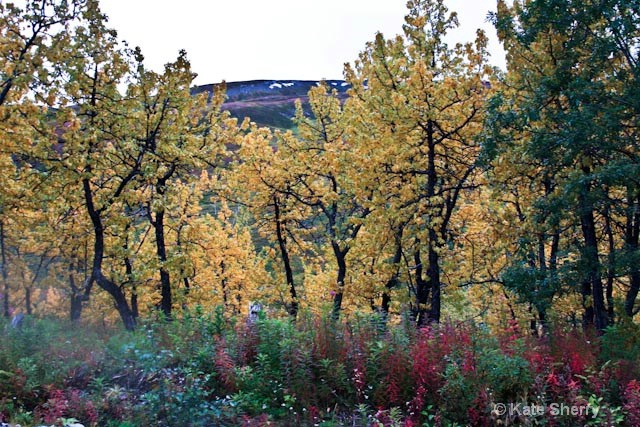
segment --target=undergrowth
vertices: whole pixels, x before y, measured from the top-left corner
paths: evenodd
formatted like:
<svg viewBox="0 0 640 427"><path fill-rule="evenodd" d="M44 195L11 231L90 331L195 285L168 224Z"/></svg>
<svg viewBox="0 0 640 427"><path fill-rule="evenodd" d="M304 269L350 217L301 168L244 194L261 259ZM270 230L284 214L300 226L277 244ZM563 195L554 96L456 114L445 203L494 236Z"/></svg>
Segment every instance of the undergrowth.
<svg viewBox="0 0 640 427"><path fill-rule="evenodd" d="M295 323L285 319L261 319L254 323L225 319L219 310L209 314L199 311L172 322L148 321L133 332L75 325L59 320L28 318L19 330L0 323L0 421L24 426L62 424L73 418L88 426L188 425L193 426L248 425L370 426L541 425L640 425L640 380L637 326L630 324L611 328L600 338L578 331L553 332L541 339L527 336L514 327L504 331L492 331L466 324L444 324L416 331L407 324L385 325L377 317L363 316L343 322L303 313ZM556 413L554 405L584 408L585 414ZM542 408L542 413L522 413L522 408ZM513 409L501 414L500 405Z"/></svg>

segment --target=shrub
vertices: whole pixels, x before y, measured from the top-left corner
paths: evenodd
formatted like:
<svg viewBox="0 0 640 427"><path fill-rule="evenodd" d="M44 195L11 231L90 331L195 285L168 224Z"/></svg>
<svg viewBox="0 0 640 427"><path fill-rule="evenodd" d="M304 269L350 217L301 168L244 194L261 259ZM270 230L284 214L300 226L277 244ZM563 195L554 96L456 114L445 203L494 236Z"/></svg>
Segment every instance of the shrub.
<svg viewBox="0 0 640 427"><path fill-rule="evenodd" d="M338 323L330 317L301 312L297 323L286 319L261 319L254 323L223 321L219 310L209 315L196 311L172 322L161 320L144 321L135 332L90 328L74 329L67 322L29 319L20 331L4 329L0 349L0 421L29 426L39 422L51 424L75 417L86 425L126 426L133 425L262 425L266 423L302 425L489 425L514 419L498 419L491 411L493 403L526 402L544 404L563 402L568 405L597 405L597 419L545 416L549 423L560 425L597 423L612 425L625 416L629 425L637 424L640 391L636 349L635 326L623 325L609 329L601 340L577 332L555 333L543 338L523 337L514 325L496 334L468 325L443 324L415 331L407 323L383 325L376 317L359 315Z"/></svg>

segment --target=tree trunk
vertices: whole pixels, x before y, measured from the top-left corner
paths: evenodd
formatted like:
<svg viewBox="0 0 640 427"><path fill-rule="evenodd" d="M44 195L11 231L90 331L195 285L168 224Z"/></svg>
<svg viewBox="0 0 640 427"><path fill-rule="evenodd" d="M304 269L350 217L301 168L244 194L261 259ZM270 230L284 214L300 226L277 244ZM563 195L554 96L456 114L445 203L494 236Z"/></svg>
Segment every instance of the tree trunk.
<svg viewBox="0 0 640 427"><path fill-rule="evenodd" d="M332 241L331 243L338 267L337 285L337 289L334 296L332 317L337 320L340 315L343 298L344 288L344 284L347 270L346 261L346 255L349 250L341 250L338 243L336 241Z"/></svg>
<svg viewBox="0 0 640 427"><path fill-rule="evenodd" d="M431 290L431 308L429 314L429 321L435 323L439 323L441 315L441 283L437 237L435 230L429 230L429 241L428 253L429 265L427 271L427 275Z"/></svg>
<svg viewBox="0 0 640 427"><path fill-rule="evenodd" d="M72 295L70 301L70 320L74 323L79 323L81 318L82 308L82 298L76 295Z"/></svg>
<svg viewBox="0 0 640 427"><path fill-rule="evenodd" d="M223 305L225 309L225 311L228 307L228 297L227 282L225 274L225 263L223 259L220 263L221 274L222 278L221 283L223 301Z"/></svg>
<svg viewBox="0 0 640 427"><path fill-rule="evenodd" d="M191 289L190 281L185 272L183 264L180 267L180 276L182 280L184 288L182 302L182 306L183 310L187 310L188 307L187 302L187 297L190 293ZM182 250L182 229L185 224L181 224L177 230L176 243L176 247L179 252L183 251Z"/></svg>
<svg viewBox="0 0 640 427"><path fill-rule="evenodd" d="M83 295L78 287L77 287L73 273L73 262L70 262L68 271L68 275L70 291L70 320L75 323L79 322L81 318L83 299Z"/></svg>
<svg viewBox="0 0 640 427"><path fill-rule="evenodd" d="M116 308L126 329L130 331L134 330L136 326L136 320L124 294L120 288L100 273L97 273L96 282L99 286L110 294L114 300Z"/></svg>
<svg viewBox="0 0 640 427"><path fill-rule="evenodd" d="M548 326L546 309L540 308L538 310L538 319L541 331L543 336L548 334Z"/></svg>
<svg viewBox="0 0 640 427"><path fill-rule="evenodd" d="M395 234L395 248L394 255L392 259L392 263L394 271L391 277L385 285L385 288L383 292L381 304L381 312L385 320L388 316L390 308L391 296L391 291L398 286L399 280L400 265L402 258L402 243L403 227L400 227L398 231Z"/></svg>
<svg viewBox="0 0 640 427"><path fill-rule="evenodd" d="M582 253L582 258L586 266L586 274L585 281L589 282L591 292L593 312L593 319L596 329L600 332L604 331L608 324L604 301L603 286L600 274L601 269L600 264L594 210L591 202L587 200L590 190L590 186L587 182L579 195L579 203L581 227L584 241L584 247ZM583 169L586 175L589 169Z"/></svg>
<svg viewBox="0 0 640 427"><path fill-rule="evenodd" d="M170 320L172 316L172 295L170 275L165 265L167 261L167 255L165 237L165 233L164 220L165 212L162 207L156 214L156 218L152 223L155 232L156 248L158 259L160 263L160 277L161 299L160 307L162 312L167 320Z"/></svg>
<svg viewBox="0 0 640 427"><path fill-rule="evenodd" d="M607 276L605 292L606 299L607 319L608 326L614 324L615 316L615 311L613 295L613 290L616 271L616 253L614 236L611 224L610 212L608 208L604 211L605 231L607 237L608 247Z"/></svg>
<svg viewBox="0 0 640 427"><path fill-rule="evenodd" d="M583 311L582 325L585 330L591 328L595 324L594 311L592 299L592 283L587 279L583 279L581 286L581 292Z"/></svg>
<svg viewBox="0 0 640 427"><path fill-rule="evenodd" d="M530 327L529 325L530 332L532 336L537 337L539 336L538 329L538 322L536 314L534 311L533 305L530 303L528 307L528 311L530 316Z"/></svg>
<svg viewBox="0 0 640 427"><path fill-rule="evenodd" d="M430 290L429 282L423 278L423 268L420 247L419 248L420 242L418 239L414 251L415 274L416 288L416 300L417 304L416 311L416 323L418 327L423 327L427 325L428 321L428 312L427 308Z"/></svg>
<svg viewBox="0 0 640 427"><path fill-rule="evenodd" d="M438 239L438 232L429 223L427 253L428 260L427 275L431 296L431 305L427 320L424 316L420 316L418 320L418 326L425 326L427 321L436 323L440 322L441 300L440 277L439 256L437 250L439 246ZM436 156L435 127L433 121L429 120L427 124L427 142L428 146L427 159L428 163L427 168L427 183L426 192L428 203L431 203L436 193L436 188L438 181L436 166Z"/></svg>
<svg viewBox="0 0 640 427"><path fill-rule="evenodd" d="M1 277L3 284L3 314L5 318L10 318L10 293L8 275L6 264L7 264L5 235L4 222L0 220L0 241L1 271Z"/></svg>
<svg viewBox="0 0 640 427"><path fill-rule="evenodd" d="M138 299L137 290L137 286L134 280L133 267L130 259L128 253L129 246L128 245L128 236L125 240L124 251L125 249L125 255L124 259L125 267L125 271L127 278L131 284L131 288L130 305L132 313L135 319L139 319Z"/></svg>
<svg viewBox="0 0 640 427"><path fill-rule="evenodd" d="M130 302L132 315L134 318L136 322L139 317L139 312L138 299L137 290L135 285L133 285L131 297L130 295Z"/></svg>
<svg viewBox="0 0 640 427"><path fill-rule="evenodd" d="M33 287L29 286L25 288L25 308L27 315L32 315L32 310L33 312L32 305L32 288Z"/></svg>
<svg viewBox="0 0 640 427"><path fill-rule="evenodd" d="M627 316L632 317L636 314L634 308L636 299L640 290L640 269L639 271L635 265L630 275L630 287L625 297L625 312Z"/></svg>
<svg viewBox="0 0 640 427"><path fill-rule="evenodd" d="M590 210L582 214L582 227L585 246L583 252L583 258L586 262L587 268L587 276L586 280L590 285L591 292L594 324L598 331L604 331L608 323L607 318L604 301L603 286L600 274L600 268L599 255L597 245L597 238L595 228L594 212Z"/></svg>
<svg viewBox="0 0 640 427"><path fill-rule="evenodd" d="M640 197L634 194L633 189L628 189L627 194L630 204L627 210L625 241L626 251L631 254L637 253L639 245L640 229ZM633 317L635 313L634 307L640 288L640 266L635 261L630 268L629 278L630 286L625 296L624 310L627 316Z"/></svg>
<svg viewBox="0 0 640 427"><path fill-rule="evenodd" d="M85 205L93 226L94 234L94 252L91 273L83 285L85 298L89 296L94 281L113 298L118 312L126 329L131 330L135 329L136 321L126 299L125 295L120 287L105 277L102 272L102 264L104 256L104 227L100 213L95 207L89 179L85 178L83 181L83 186L85 201Z"/></svg>
<svg viewBox="0 0 640 427"><path fill-rule="evenodd" d="M299 306L295 284L289 255L285 237L283 231L283 222L281 216L279 201L276 195L273 196L276 230L276 235L283 263L287 285L289 289L291 300L288 309L289 315L294 319L296 319Z"/></svg>

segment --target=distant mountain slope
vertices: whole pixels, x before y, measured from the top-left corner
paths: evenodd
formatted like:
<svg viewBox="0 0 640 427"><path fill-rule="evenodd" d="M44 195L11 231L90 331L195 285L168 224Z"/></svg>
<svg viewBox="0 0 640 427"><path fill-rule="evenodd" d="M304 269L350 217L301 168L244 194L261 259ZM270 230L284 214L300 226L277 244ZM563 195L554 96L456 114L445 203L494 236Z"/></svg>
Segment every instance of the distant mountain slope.
<svg viewBox="0 0 640 427"><path fill-rule="evenodd" d="M295 114L295 100L300 98L306 111L308 111L307 94L310 89L321 83L317 81L286 80L256 80L252 81L233 82L227 83L227 100L222 108L229 110L233 116L241 120L248 116L259 125L275 128L288 129L293 127L291 119ZM326 80L327 84L338 92L339 96L346 97L346 91L350 88L349 84L342 80ZM196 94L205 92L211 93L216 85L210 84L193 88L192 92Z"/></svg>

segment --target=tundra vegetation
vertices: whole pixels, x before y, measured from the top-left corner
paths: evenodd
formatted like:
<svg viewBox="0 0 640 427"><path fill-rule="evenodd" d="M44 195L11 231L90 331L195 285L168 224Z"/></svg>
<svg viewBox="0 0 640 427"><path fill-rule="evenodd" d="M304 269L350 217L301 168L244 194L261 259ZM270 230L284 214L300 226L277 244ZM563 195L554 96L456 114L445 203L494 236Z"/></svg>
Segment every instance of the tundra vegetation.
<svg viewBox="0 0 640 427"><path fill-rule="evenodd" d="M290 129L263 127L246 118L240 122L225 107L225 83L206 91L192 87L195 74L184 50L160 72L145 68L143 52L122 42L95 0L27 0L23 6L0 2L0 423L123 426L146 425L350 425L375 426L534 425L640 425L640 250L640 6L637 0L499 0L491 18L507 55L507 71L491 66L485 33L464 44L448 45L446 35L459 24L442 0L408 0L403 34L389 37L379 33L345 69L346 96L324 82L310 90L304 106L299 101ZM559 404L577 410L557 411Z"/></svg>

